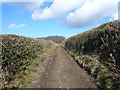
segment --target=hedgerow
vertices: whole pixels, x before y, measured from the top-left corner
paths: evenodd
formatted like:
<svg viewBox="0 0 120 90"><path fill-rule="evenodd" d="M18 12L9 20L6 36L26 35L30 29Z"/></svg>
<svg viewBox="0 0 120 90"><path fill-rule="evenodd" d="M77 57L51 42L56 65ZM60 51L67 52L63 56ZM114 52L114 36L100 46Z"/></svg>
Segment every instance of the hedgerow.
<svg viewBox="0 0 120 90"><path fill-rule="evenodd" d="M33 65L33 62L37 62L38 61L34 61L38 58L40 59L39 55L41 54L50 47L50 43L49 43L44 40L40 41L42 40L31 39L33 38L28 38L23 36L11 35L1 35L2 42L1 45L2 50L0 63L1 65L2 72L3 84L2 82L3 87L15 87L13 86L8 85L17 78L16 77L18 74L19 76L20 77L17 77L22 79L26 74L25 72L29 66Z"/></svg>
<svg viewBox="0 0 120 90"><path fill-rule="evenodd" d="M117 21L115 21L113 22L106 23L98 27L94 28L90 30L79 34L71 37L67 39L64 43L64 46L67 51L75 58L78 58L76 59L79 64L85 67L86 67L89 72L93 72L97 69L99 69L99 72L103 73L102 68L99 68L100 65L105 65L103 66L109 69L112 74L111 76L112 78L107 77L103 78L101 74L99 79L100 85L103 88L113 88L115 89L117 85L120 89L120 87L117 83L120 83L119 81L120 79L119 72L120 74L120 33L119 22ZM79 58L79 56L83 56L86 55L92 57L92 58L90 61L89 58ZM101 63L100 64L94 65L94 60L97 56L97 61ZM88 68L91 69L93 70L88 70ZM97 74L97 75L98 76L100 73ZM116 85L115 87L115 83L116 83ZM72 51L72 55L71 53ZM113 82L115 81L117 82ZM87 66L84 66L85 65ZM107 84L104 84L105 83Z"/></svg>

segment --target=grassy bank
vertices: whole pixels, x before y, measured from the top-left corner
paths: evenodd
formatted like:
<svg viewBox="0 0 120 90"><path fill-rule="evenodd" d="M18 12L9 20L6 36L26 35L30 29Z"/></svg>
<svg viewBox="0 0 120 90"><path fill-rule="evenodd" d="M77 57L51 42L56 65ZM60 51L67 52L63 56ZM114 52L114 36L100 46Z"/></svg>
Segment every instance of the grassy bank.
<svg viewBox="0 0 120 90"><path fill-rule="evenodd" d="M23 36L11 35L1 35L2 42L1 45L2 50L0 64L1 64L2 74L2 85L1 87L5 88L5 87L9 88L26 87L35 79L33 75L34 75L36 69L35 68L40 65L41 65L44 59L50 51L53 44L52 42L47 41L40 39L42 40L37 40L32 38L28 38Z"/></svg>
<svg viewBox="0 0 120 90"><path fill-rule="evenodd" d="M64 47L70 54L71 55L75 58L76 62L90 74L95 78L97 85L101 88L108 89L106 88L116 89L120 88L120 74L119 76L120 70L120 37L119 22L117 21L112 22L106 23L90 30L79 34L71 37L67 39L64 43Z"/></svg>

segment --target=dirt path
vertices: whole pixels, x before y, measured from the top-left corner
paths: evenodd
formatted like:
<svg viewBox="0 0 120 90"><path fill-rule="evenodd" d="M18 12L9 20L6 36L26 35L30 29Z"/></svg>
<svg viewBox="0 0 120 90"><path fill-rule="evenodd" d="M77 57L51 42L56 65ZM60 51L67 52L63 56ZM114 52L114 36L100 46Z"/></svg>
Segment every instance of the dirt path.
<svg viewBox="0 0 120 90"><path fill-rule="evenodd" d="M93 82L92 78L88 75L87 74L84 70L82 70L72 58L62 47L58 46L52 55L50 59L52 60L48 63L48 66L45 71L46 72L42 75L42 79L35 85L34 86L34 87L38 87L38 86L42 88L94 88L96 87L94 83Z"/></svg>

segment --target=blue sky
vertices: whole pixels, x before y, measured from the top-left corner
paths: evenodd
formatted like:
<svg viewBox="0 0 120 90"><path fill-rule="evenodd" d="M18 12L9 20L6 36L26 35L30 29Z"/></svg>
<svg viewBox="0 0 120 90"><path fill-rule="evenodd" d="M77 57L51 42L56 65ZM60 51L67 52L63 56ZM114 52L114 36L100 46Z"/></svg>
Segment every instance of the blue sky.
<svg viewBox="0 0 120 90"><path fill-rule="evenodd" d="M92 8L95 8L91 6L91 8L88 13L87 9L89 5L93 4L93 6L96 6L97 3L96 0L92 0L95 2L90 2L90 0L88 0L88 2L87 4L82 2L84 0L81 0L81 2L78 0L75 1L80 3L74 3L72 4L67 1L65 2L62 0L60 0L64 2L56 2L55 0L52 2L35 2L37 3L31 2L32 3L24 2L14 2L10 3L6 2L2 3L2 34L13 34L26 36L35 38L38 37L55 36L53 35L63 36L67 38L71 36L90 29L102 24L111 20L114 20L116 17L117 10L116 6L112 6L115 4L111 3L115 0L111 0L105 4L111 4L111 6L107 6L106 5L106 10L104 10L105 7L101 7L101 6L96 10L92 10ZM112 9L110 8L114 9L107 13L108 9ZM60 5L62 4L63 6ZM74 0L70 0L72 1ZM97 0L99 1L101 0Z"/></svg>

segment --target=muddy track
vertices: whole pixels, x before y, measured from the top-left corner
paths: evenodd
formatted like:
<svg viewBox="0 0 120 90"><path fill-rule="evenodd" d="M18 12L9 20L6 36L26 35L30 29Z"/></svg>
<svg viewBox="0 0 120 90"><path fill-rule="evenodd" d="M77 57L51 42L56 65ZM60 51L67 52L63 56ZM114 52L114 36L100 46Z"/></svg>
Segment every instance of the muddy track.
<svg viewBox="0 0 120 90"><path fill-rule="evenodd" d="M87 74L84 70L79 67L78 65L73 59L62 47L58 46L56 48L49 57L46 61L46 67L44 72L40 78L38 78L38 83L37 83L33 86L36 88L96 88L96 85L94 83L92 78L88 75Z"/></svg>

